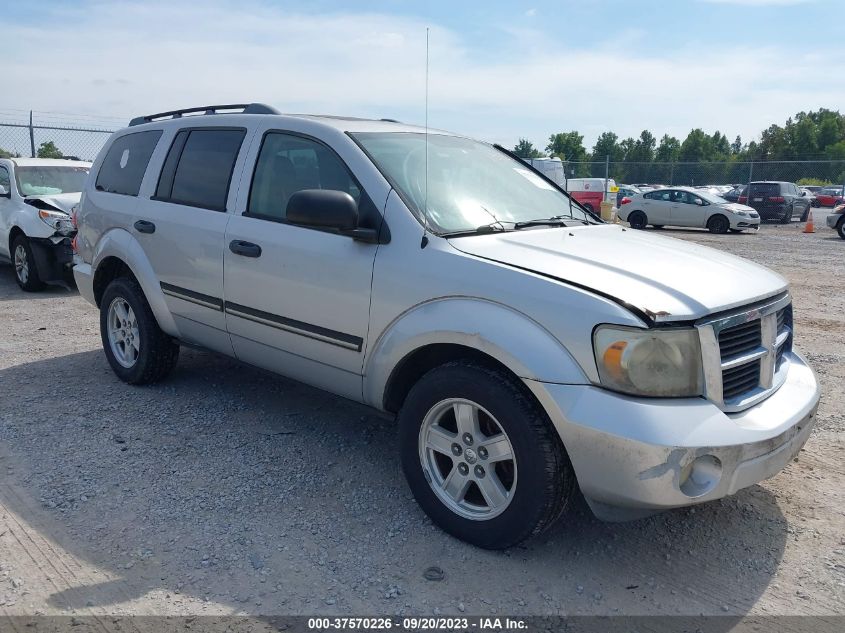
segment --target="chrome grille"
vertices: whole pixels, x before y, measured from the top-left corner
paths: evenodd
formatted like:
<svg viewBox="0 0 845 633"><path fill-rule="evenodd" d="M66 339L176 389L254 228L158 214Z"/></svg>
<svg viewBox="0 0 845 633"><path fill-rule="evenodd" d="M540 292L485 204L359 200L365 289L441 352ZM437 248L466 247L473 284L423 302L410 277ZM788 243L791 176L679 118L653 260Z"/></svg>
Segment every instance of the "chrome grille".
<svg viewBox="0 0 845 633"><path fill-rule="evenodd" d="M786 353L792 349L792 309L789 294L783 294L755 305L705 320L697 324L701 342L704 367L706 396L728 412L741 410L763 399L782 384L788 370Z"/></svg>
<svg viewBox="0 0 845 633"><path fill-rule="evenodd" d="M720 331L719 336L720 355L723 360L741 354L746 353L761 346L761 325L759 320L755 320L750 322L727 328Z"/></svg>

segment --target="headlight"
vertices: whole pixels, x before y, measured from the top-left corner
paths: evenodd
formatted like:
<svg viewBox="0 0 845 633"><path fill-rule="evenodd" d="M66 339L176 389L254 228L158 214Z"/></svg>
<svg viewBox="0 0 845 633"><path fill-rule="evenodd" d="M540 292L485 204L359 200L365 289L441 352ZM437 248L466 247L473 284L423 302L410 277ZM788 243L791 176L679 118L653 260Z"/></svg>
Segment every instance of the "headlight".
<svg viewBox="0 0 845 633"><path fill-rule="evenodd" d="M749 215L747 211L739 210L734 210L733 213L740 216L744 216L746 217Z"/></svg>
<svg viewBox="0 0 845 633"><path fill-rule="evenodd" d="M74 228L70 217L65 213L58 211L43 209L39 209L38 214L41 220L51 228L62 235L67 235L73 232Z"/></svg>
<svg viewBox="0 0 845 633"><path fill-rule="evenodd" d="M600 326L595 330L593 344L601 385L610 389L634 395L669 397L687 397L700 395L702 391L702 365L699 339L697 331L691 328L665 329L639 329L616 326Z"/></svg>

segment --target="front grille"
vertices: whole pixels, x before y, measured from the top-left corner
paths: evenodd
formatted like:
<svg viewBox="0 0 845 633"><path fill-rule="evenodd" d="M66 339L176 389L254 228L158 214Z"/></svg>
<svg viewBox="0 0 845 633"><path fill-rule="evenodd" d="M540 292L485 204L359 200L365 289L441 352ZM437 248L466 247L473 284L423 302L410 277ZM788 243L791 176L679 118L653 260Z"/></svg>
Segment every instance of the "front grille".
<svg viewBox="0 0 845 633"><path fill-rule="evenodd" d="M702 332L702 351L705 362L705 385L708 396L729 412L740 410L758 401L777 388L785 377L785 372L779 372L792 346L792 308L789 297L785 294L763 305L757 304L745 310L709 320L700 325Z"/></svg>
<svg viewBox="0 0 845 633"><path fill-rule="evenodd" d="M723 371L723 398L727 401L731 400L750 390L759 386L760 376L760 359Z"/></svg>
<svg viewBox="0 0 845 633"><path fill-rule="evenodd" d="M719 339L720 353L722 360L735 356L749 352L761 346L761 324L759 319L750 322L727 328L721 331L719 335Z"/></svg>

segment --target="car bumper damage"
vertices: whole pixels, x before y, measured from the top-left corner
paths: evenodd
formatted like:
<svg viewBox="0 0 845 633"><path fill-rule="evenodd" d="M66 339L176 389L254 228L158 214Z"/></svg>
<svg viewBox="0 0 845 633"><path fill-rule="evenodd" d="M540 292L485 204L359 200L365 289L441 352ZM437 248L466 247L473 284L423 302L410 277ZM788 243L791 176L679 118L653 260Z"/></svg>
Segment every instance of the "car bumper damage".
<svg viewBox="0 0 845 633"><path fill-rule="evenodd" d="M529 386L545 406L568 451L581 489L594 513L601 519L615 521L634 519L668 509L687 506L725 497L777 474L797 455L811 433L819 400L819 387L813 372L800 355L790 352L788 358L790 364L786 382L768 398L756 405L738 413L726 413L705 399L646 399L629 397L592 386L551 384L528 381Z"/></svg>
<svg viewBox="0 0 845 633"><path fill-rule="evenodd" d="M45 282L54 283L65 283L73 263L73 254L70 237L57 235L49 238L30 238L30 244L40 278Z"/></svg>

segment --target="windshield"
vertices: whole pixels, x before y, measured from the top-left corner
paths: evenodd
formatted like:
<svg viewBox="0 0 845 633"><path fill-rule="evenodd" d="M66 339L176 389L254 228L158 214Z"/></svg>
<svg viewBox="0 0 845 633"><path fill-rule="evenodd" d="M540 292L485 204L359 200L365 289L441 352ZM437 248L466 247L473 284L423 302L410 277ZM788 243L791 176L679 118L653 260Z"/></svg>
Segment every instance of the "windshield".
<svg viewBox="0 0 845 633"><path fill-rule="evenodd" d="M51 195L65 193L74 193L81 192L86 178L89 171L89 167L75 166L19 166L14 170L19 192L23 196Z"/></svg>
<svg viewBox="0 0 845 633"><path fill-rule="evenodd" d="M471 231L483 226L502 224L500 228L509 229L508 224L562 216L592 223L596 221L566 196L523 164L486 144L459 137L434 134L428 134L428 181L426 187L426 135L419 133L361 133L354 135L382 172L403 197L421 221L427 198L427 223L434 231L441 234Z"/></svg>
<svg viewBox="0 0 845 633"><path fill-rule="evenodd" d="M721 204L725 203L725 199L720 196L708 191L698 190L695 193L704 200L712 204Z"/></svg>

